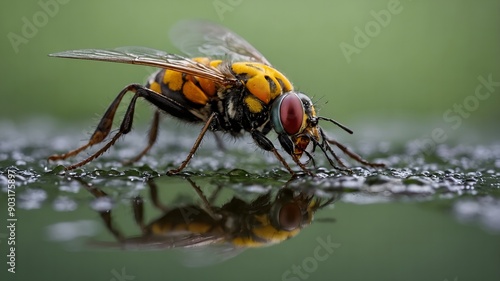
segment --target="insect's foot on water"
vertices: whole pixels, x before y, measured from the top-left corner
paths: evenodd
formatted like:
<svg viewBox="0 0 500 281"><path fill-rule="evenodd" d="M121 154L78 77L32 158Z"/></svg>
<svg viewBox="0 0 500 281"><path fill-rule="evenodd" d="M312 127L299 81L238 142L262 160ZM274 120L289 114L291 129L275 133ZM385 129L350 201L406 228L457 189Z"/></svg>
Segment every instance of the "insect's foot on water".
<svg viewBox="0 0 500 281"><path fill-rule="evenodd" d="M47 158L48 161L55 161L64 159L63 155L55 154L52 155Z"/></svg>
<svg viewBox="0 0 500 281"><path fill-rule="evenodd" d="M308 170L302 170L304 171L295 172L291 172L291 178L294 179L306 176L315 177L316 175L312 172Z"/></svg>
<svg viewBox="0 0 500 281"><path fill-rule="evenodd" d="M170 169L172 170L168 170L166 173L167 176L171 176L178 175L180 171L179 169Z"/></svg>
<svg viewBox="0 0 500 281"><path fill-rule="evenodd" d="M64 160L72 156L74 156L75 153L69 152L68 153L60 154L56 154L50 155L47 159L47 161L55 161Z"/></svg>

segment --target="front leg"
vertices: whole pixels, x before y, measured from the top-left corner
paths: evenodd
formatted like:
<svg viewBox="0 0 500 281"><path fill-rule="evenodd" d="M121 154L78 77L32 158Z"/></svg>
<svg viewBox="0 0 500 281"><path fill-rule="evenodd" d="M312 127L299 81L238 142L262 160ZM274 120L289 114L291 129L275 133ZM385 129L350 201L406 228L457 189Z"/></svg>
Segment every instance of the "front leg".
<svg viewBox="0 0 500 281"><path fill-rule="evenodd" d="M281 162L290 173L293 177L294 176L296 175L277 150L274 146L272 142L261 132L256 130L252 130L251 133L252 137L258 146L262 149L273 152L273 153L277 159ZM309 175L314 175L297 159L292 154L292 159L301 167L303 171Z"/></svg>

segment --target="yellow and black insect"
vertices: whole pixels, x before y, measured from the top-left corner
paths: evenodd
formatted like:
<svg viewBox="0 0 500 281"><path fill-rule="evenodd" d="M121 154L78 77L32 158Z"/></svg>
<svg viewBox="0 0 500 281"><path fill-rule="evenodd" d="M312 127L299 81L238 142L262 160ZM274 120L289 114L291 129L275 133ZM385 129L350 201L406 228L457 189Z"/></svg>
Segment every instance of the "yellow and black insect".
<svg viewBox="0 0 500 281"><path fill-rule="evenodd" d="M219 185L210 196L206 196L200 187L189 178L185 178L196 192L201 201L173 207L169 207L160 202L158 188L153 180L147 181L150 191L150 202L161 211L161 215L146 224L144 217L144 199L140 196L132 197L132 205L135 222L141 230L141 234L134 236L125 236L113 222L112 210L103 210L99 211L106 227L119 244L102 242L95 244L107 247L112 246L118 246L124 249L153 250L179 248L206 247L210 246L215 251L215 246L222 247L229 252L234 254L241 250L248 248L263 247L283 242L299 234L301 230L312 223L315 212L330 204L339 198L340 194L334 194L329 198L319 198L301 191L295 191L290 188L284 187L275 192L270 191L249 202L236 196L221 206L214 204L223 187ZM107 197L106 193L98 188L78 179L96 198Z"/></svg>
<svg viewBox="0 0 500 281"><path fill-rule="evenodd" d="M159 67L161 69L150 77L146 85L132 84L125 87L118 95L108 108L87 144L65 154L49 156L49 160L61 160L76 155L82 151L105 140L111 130L116 111L123 97L129 92L134 93L124 117L118 130L102 148L81 162L65 167L69 170L85 165L103 154L123 135L129 133L132 127L135 105L138 98L143 98L156 107L149 136L148 144L140 154L131 161L136 161L149 151L157 139L160 114L165 113L187 122L205 124L188 155L178 168L170 170L169 174L176 174L184 169L198 148L207 131L220 131L236 136L248 132L259 147L274 154L290 173L295 174L273 143L266 135L272 130L276 133L282 148L305 173L312 174L305 165L310 161L314 162L312 154L316 148L320 149L334 168L345 170L345 165L329 145L336 146L353 159L367 166L379 167L384 165L366 161L343 145L327 136L318 124L320 120L332 122L351 134L351 130L332 119L317 115L311 99L303 93L296 91L290 81L280 72L273 67L264 56L245 40L226 28L216 24L204 21L183 21L174 26L170 35L175 45L191 58L142 47L124 47L111 50L88 49L67 51L49 55L57 57L115 62ZM310 158L304 163L299 160L304 153ZM312 149L306 150L312 141ZM340 167L335 166L334 158Z"/></svg>

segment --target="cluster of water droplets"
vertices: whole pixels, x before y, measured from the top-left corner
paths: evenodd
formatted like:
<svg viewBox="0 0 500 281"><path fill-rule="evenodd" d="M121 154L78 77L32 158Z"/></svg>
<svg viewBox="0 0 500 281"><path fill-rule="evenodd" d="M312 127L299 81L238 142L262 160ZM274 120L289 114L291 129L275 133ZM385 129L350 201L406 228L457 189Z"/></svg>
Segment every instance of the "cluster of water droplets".
<svg viewBox="0 0 500 281"><path fill-rule="evenodd" d="M316 177L301 176L293 179L272 154L258 149L249 137L238 139L222 135L224 150L219 146L212 134L208 135L182 175L204 177L230 188L250 193L261 193L267 190L284 186L310 190L320 196L342 193L341 200L358 204L380 203L398 200L431 200L438 199L453 200L453 212L463 221L474 219L484 222L488 229L500 229L500 222L490 218L498 217L500 191L500 142L487 145L453 144L446 143L437 145L430 151L422 151L415 141L410 140L403 143L393 143L386 141L376 143L362 141L350 147L368 159L384 163L388 166L381 169L367 168L338 153L346 162L351 164L350 171L342 171L330 166L320 151L315 152L316 168L310 166ZM76 133L67 128L61 131L50 122L40 121L24 125L22 129L12 123L1 123L3 135L0 143L1 191L6 192L8 169L15 172L19 207L30 210L40 208L45 204L50 204L55 211L67 212L76 210L81 203L88 201L82 200L83 184L73 179L80 178L91 184L117 189L122 196L130 196L143 190L148 179L165 175L166 171L180 165L191 148L198 128L190 128L172 133L171 129L160 132L160 139L150 153L132 166L123 166L122 161L131 158L143 148L146 142L145 134L131 133L121 140L98 160L73 171L64 171L64 165L73 164L75 159L50 164L46 159L50 154L64 152L84 143L87 134ZM90 207L97 211L112 207L116 200L97 198L90 203ZM300 175L300 170L290 158L285 158ZM90 154L85 152L77 160ZM235 181L225 179L240 179Z"/></svg>

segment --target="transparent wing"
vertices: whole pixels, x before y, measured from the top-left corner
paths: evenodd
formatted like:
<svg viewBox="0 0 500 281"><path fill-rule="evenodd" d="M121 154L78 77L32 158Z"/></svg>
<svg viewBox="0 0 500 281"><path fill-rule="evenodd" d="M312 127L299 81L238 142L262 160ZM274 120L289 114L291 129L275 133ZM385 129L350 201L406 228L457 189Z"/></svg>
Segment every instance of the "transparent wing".
<svg viewBox="0 0 500 281"><path fill-rule="evenodd" d="M205 234L183 234L162 236L142 237L138 237L128 238L121 242L94 241L90 243L93 247L106 248L119 248L129 250L139 250L148 251L172 249L181 249L182 264L191 267L200 267L212 265L223 262L236 256L245 250L245 248L238 248L226 241L224 237L207 233Z"/></svg>
<svg viewBox="0 0 500 281"><path fill-rule="evenodd" d="M237 80L233 77L226 75L219 70L178 55L166 53L158 50L142 47L122 47L110 50L100 49L89 49L73 50L50 54L51 57L57 57L78 59L104 61L122 63L143 65L169 69L204 78L223 84L228 84Z"/></svg>
<svg viewBox="0 0 500 281"><path fill-rule="evenodd" d="M181 249L183 253L182 258L182 262L185 266L190 267L198 267L211 266L220 263L224 262L235 257L243 252L246 248L237 248L230 244L226 243L220 244L214 244L203 247L194 247Z"/></svg>
<svg viewBox="0 0 500 281"><path fill-rule="evenodd" d="M249 61L258 62L270 65L267 59L249 43L244 39L225 27L208 21L198 20L187 20L179 22L173 26L170 32L170 36L171 40L176 47L190 57L205 56L212 58L228 59L231 61Z"/></svg>
<svg viewBox="0 0 500 281"><path fill-rule="evenodd" d="M120 247L125 249L134 250L160 250L178 248L206 247L215 244L224 243L224 238L217 234L209 233L200 234L186 233L173 233L175 234L163 235L141 236L127 238L120 242L116 241L111 242L103 241L93 241L91 245L104 248L116 248Z"/></svg>

